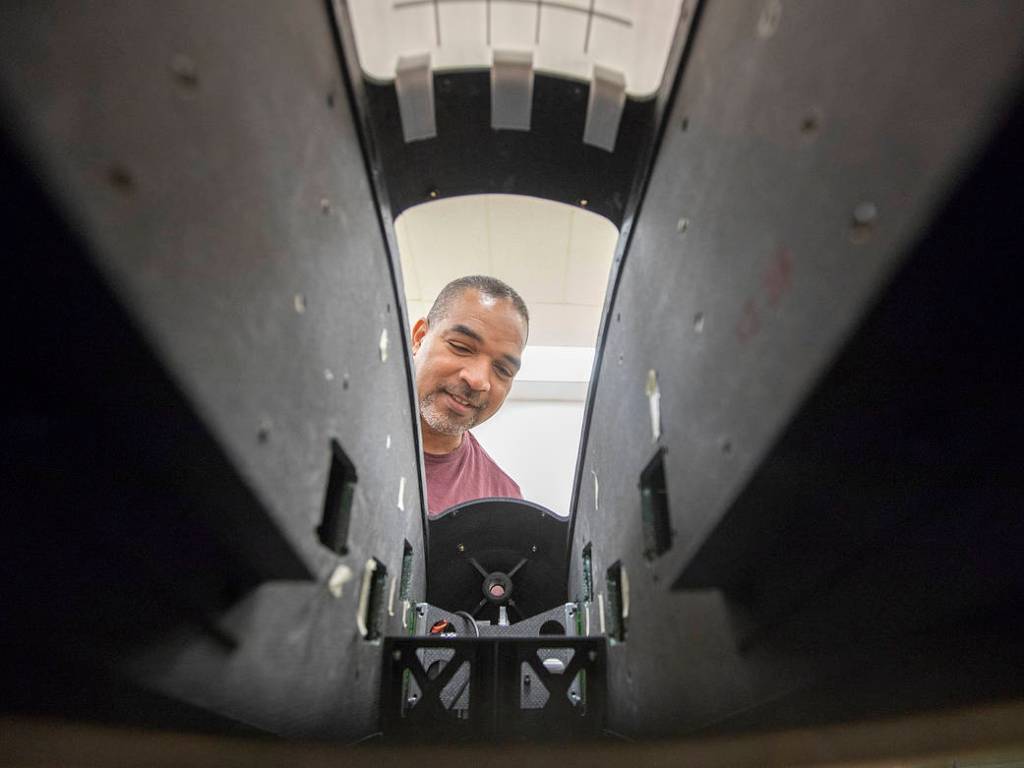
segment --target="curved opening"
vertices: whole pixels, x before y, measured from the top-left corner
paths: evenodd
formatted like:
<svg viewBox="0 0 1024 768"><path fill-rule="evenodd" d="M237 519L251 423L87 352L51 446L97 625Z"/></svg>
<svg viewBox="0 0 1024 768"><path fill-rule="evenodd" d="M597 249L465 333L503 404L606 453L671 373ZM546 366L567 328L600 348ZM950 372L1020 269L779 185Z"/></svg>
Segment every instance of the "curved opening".
<svg viewBox="0 0 1024 768"><path fill-rule="evenodd" d="M472 433L497 464L519 484L524 497L564 516L568 516L586 396L610 269L619 233L612 221L582 207L528 196L484 194L438 199L407 209L395 221L409 323L426 316L435 297L449 281L466 275L485 274L504 280L522 296L530 312L529 338L520 369L504 405L491 419L472 429Z"/></svg>

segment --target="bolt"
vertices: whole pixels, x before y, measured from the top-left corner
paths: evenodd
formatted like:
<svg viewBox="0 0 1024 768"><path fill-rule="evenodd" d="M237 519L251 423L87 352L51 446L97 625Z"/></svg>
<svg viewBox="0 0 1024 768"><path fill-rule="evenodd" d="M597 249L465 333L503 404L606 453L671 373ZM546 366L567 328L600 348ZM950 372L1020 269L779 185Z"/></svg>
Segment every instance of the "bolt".
<svg viewBox="0 0 1024 768"><path fill-rule="evenodd" d="M536 553L538 548L537 547L536 545L532 545L531 548L531 552Z"/></svg>
<svg viewBox="0 0 1024 768"><path fill-rule="evenodd" d="M331 212L331 205L329 199L323 197L320 202L320 206L322 214L327 215Z"/></svg>
<svg viewBox="0 0 1024 768"><path fill-rule="evenodd" d="M693 327L695 332L699 334L702 333L704 326L704 315L702 312L698 312L694 315L693 322Z"/></svg>
<svg viewBox="0 0 1024 768"><path fill-rule="evenodd" d="M302 293L295 293L293 300L293 304L295 312L300 315L305 313L306 309L306 299Z"/></svg>
<svg viewBox="0 0 1024 768"><path fill-rule="evenodd" d="M396 661L400 661L402 656L401 651L396 649L392 651L392 658Z"/></svg>
<svg viewBox="0 0 1024 768"><path fill-rule="evenodd" d="M677 220L677 231L681 234L685 233L688 229L689 223L687 218L682 217Z"/></svg>
<svg viewBox="0 0 1024 768"><path fill-rule="evenodd" d="M461 553L465 551L465 547L463 543L459 543L457 547L458 551Z"/></svg>
<svg viewBox="0 0 1024 768"><path fill-rule="evenodd" d="M587 207L589 203L588 199L584 198L579 200L579 203L581 207Z"/></svg>

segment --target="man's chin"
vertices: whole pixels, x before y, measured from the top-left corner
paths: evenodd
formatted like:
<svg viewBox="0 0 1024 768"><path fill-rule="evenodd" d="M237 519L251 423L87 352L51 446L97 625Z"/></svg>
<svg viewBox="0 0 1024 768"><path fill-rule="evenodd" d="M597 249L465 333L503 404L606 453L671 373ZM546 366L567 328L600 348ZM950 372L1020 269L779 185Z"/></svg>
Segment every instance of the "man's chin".
<svg viewBox="0 0 1024 768"><path fill-rule="evenodd" d="M430 429L436 433L451 436L458 436L476 424L476 414L462 415L449 410L443 414L438 412L438 409L420 411L424 421Z"/></svg>

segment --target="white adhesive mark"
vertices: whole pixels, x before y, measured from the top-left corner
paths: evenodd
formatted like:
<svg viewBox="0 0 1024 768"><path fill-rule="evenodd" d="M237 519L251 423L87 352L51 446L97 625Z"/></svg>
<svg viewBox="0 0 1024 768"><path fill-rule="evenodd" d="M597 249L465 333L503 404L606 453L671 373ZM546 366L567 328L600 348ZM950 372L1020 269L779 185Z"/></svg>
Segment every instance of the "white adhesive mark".
<svg viewBox="0 0 1024 768"><path fill-rule="evenodd" d="M333 372L329 369L324 369L324 376L327 381L333 381L335 377Z"/></svg>
<svg viewBox="0 0 1024 768"><path fill-rule="evenodd" d="M389 578L390 583L389 587L388 608L387 608L389 617L393 617L395 615L394 608L394 602L397 583L398 579L391 575L387 578Z"/></svg>
<svg viewBox="0 0 1024 768"><path fill-rule="evenodd" d="M304 295L301 293L295 293L293 300L294 309L297 314L304 314L306 310L306 301Z"/></svg>
<svg viewBox="0 0 1024 768"><path fill-rule="evenodd" d="M589 636L590 634L591 612L591 603L585 603L585 630L584 635Z"/></svg>
<svg viewBox="0 0 1024 768"><path fill-rule="evenodd" d="M620 565L620 586L622 609L622 615L623 623L629 616L629 609L630 605L629 592L629 582L628 575L625 565Z"/></svg>
<svg viewBox="0 0 1024 768"><path fill-rule="evenodd" d="M391 437L389 433L386 437L386 450L389 450L391 446Z"/></svg>
<svg viewBox="0 0 1024 768"><path fill-rule="evenodd" d="M327 586L331 594L336 598L341 598L343 594L344 585L353 579L353 572L349 566L343 564L336 567L329 578Z"/></svg>
<svg viewBox="0 0 1024 768"><path fill-rule="evenodd" d="M661 433L660 392L658 385L657 378L657 372L652 368L648 373L646 385L646 394L648 399L651 425L652 435L652 443L656 443L660 437Z"/></svg>
<svg viewBox="0 0 1024 768"><path fill-rule="evenodd" d="M388 334L386 328L382 330L379 342L379 346L380 358L382 362L386 362L388 357Z"/></svg>
<svg viewBox="0 0 1024 768"><path fill-rule="evenodd" d="M356 617L357 628L361 636L365 638L369 635L368 617L369 611L370 592L374 574L377 568L377 562L371 557L367 562L364 569Z"/></svg>
<svg viewBox="0 0 1024 768"><path fill-rule="evenodd" d="M603 593L598 593L598 606L600 635L606 635L606 630L605 614Z"/></svg>
<svg viewBox="0 0 1024 768"><path fill-rule="evenodd" d="M782 4L781 0L767 0L763 8L757 24L757 34L759 38L766 39L772 37L776 32L781 21L782 9Z"/></svg>
<svg viewBox="0 0 1024 768"><path fill-rule="evenodd" d="M598 476L595 470L591 470L593 476L594 484L594 508L597 512L599 508L599 485Z"/></svg>
<svg viewBox="0 0 1024 768"><path fill-rule="evenodd" d="M400 511L404 511L404 499L406 484L406 479L403 475L400 479L398 497L397 506Z"/></svg>

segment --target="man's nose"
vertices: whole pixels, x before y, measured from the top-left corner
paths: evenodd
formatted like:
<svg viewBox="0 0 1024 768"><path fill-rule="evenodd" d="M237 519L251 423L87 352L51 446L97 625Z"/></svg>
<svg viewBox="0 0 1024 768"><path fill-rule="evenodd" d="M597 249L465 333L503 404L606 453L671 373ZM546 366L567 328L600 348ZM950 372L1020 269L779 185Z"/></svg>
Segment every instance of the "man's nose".
<svg viewBox="0 0 1024 768"><path fill-rule="evenodd" d="M489 366L485 360L475 360L466 364L462 369L460 376L473 391L482 392L488 392L490 388Z"/></svg>

